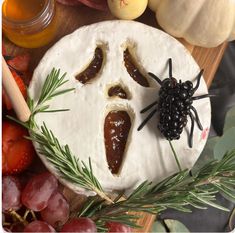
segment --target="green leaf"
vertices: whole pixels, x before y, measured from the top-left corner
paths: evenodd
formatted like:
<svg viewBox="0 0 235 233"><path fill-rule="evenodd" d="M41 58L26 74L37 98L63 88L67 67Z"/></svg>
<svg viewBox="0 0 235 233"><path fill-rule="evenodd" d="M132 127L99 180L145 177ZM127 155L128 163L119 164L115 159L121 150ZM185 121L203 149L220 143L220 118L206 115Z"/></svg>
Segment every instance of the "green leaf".
<svg viewBox="0 0 235 233"><path fill-rule="evenodd" d="M221 137L213 137L208 139L204 149L196 163L193 168L192 171L193 174L200 169L203 165L209 161L213 160L214 158L219 159L221 159L224 154L229 150L235 148L235 142L234 144L235 139L234 134L233 132L227 133L227 131L235 131L230 129L235 127L235 107L233 107L227 112L225 121L224 130L224 135Z"/></svg>
<svg viewBox="0 0 235 233"><path fill-rule="evenodd" d="M233 231L235 226L235 208L234 208L229 218L229 230Z"/></svg>
<svg viewBox="0 0 235 233"><path fill-rule="evenodd" d="M189 192L189 193L199 200L199 202L200 200L202 204L203 203L218 209L229 212L229 209L217 204L216 203L209 200L192 192Z"/></svg>
<svg viewBox="0 0 235 233"><path fill-rule="evenodd" d="M225 120L224 128L224 132L225 132L229 129L233 127L235 127L235 107L232 108L227 112Z"/></svg>
<svg viewBox="0 0 235 233"><path fill-rule="evenodd" d="M164 221L166 225L169 230L169 232L190 232L186 226L184 224L177 220L169 219L168 219L164 220Z"/></svg>
<svg viewBox="0 0 235 233"><path fill-rule="evenodd" d="M213 160L214 160L214 148L216 144L219 140L221 138L217 137L213 137L208 139L204 149L199 158L195 164L192 170L193 175L194 174L207 163Z"/></svg>
<svg viewBox="0 0 235 233"><path fill-rule="evenodd" d="M214 155L216 159L221 159L224 154L228 151L232 151L230 150L235 149L235 127L232 127L232 128L226 131L223 136L219 139L214 148Z"/></svg>
<svg viewBox="0 0 235 233"><path fill-rule="evenodd" d="M161 222L157 221L153 224L151 231L152 232L157 232L155 233L159 232L163 232L163 233L167 232L165 228Z"/></svg>
<svg viewBox="0 0 235 233"><path fill-rule="evenodd" d="M227 188L225 187L221 184L222 185L219 185L213 184L217 186L217 187L220 191L221 195L227 199L228 200L234 203L235 203L235 191L225 189Z"/></svg>
<svg viewBox="0 0 235 233"><path fill-rule="evenodd" d="M223 192L220 192L221 195L228 200L233 203L235 203L235 200ZM232 195L235 195L235 191L234 194Z"/></svg>

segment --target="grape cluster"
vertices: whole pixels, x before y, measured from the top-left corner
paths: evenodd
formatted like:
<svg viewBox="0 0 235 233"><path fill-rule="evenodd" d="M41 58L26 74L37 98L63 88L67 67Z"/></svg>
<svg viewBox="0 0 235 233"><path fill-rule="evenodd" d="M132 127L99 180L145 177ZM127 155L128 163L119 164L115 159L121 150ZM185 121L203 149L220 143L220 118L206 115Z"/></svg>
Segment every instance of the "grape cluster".
<svg viewBox="0 0 235 233"><path fill-rule="evenodd" d="M191 81L181 82L180 80L179 84L175 78L171 77L172 78L167 78L163 80L162 85L159 92L159 107L160 117L158 127L160 131L164 136L168 140L172 140L179 139L182 132L187 123L187 117L190 112L190 108L193 102L192 97L194 93L193 90L193 85Z"/></svg>
<svg viewBox="0 0 235 233"><path fill-rule="evenodd" d="M22 222L14 222L10 227L3 229L7 232L49 232L97 232L96 223L91 219L86 217L74 218L69 218L71 209L70 208L69 203L63 195L58 191L58 181L53 175L48 172L44 172L31 178L27 183L23 189L22 187L22 183L18 176L3 176L2 181L3 192L2 201L3 217L17 214L16 211L21 211L21 209L26 207L36 213L37 220L30 221L27 225L22 225ZM129 227L119 223L113 222L108 222L107 227L109 232L132 232Z"/></svg>
<svg viewBox="0 0 235 233"><path fill-rule="evenodd" d="M5 212L9 210L16 210L20 209L21 205L22 205L20 200L21 192L21 186L20 182L18 178L13 176L4 176L2 179L2 191L3 189L2 198L2 208L3 212Z"/></svg>

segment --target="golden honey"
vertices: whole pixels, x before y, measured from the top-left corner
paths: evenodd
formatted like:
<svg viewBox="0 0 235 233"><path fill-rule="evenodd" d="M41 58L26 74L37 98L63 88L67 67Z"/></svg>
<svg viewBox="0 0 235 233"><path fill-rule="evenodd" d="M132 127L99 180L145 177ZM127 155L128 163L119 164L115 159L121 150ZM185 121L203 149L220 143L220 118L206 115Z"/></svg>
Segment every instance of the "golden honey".
<svg viewBox="0 0 235 233"><path fill-rule="evenodd" d="M4 0L2 7L2 13L3 21L2 19L3 27L3 31L5 36L14 43L20 46L27 48L35 48L43 46L47 44L55 37L57 29L56 5L54 0Z"/></svg>

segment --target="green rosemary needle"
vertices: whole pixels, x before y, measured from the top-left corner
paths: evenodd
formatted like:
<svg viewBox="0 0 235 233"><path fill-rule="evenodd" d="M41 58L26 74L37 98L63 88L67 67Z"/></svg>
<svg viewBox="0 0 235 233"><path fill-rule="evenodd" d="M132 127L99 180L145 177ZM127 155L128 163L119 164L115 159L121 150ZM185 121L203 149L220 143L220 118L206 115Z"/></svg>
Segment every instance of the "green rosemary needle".
<svg viewBox="0 0 235 233"><path fill-rule="evenodd" d="M114 203L109 205L99 200L95 199L95 197L88 199L80 213L77 214L80 216L88 216L98 223L97 224L101 230L104 229L106 221L114 221L122 223L132 227L138 227L136 224L136 216L129 212L145 212L153 214L158 214L169 208L184 212L191 212L191 206L200 209L205 209L210 206L220 209L224 211L229 211L228 209L215 203L216 198L215 194L219 192L223 192L235 200L235 149L226 153L220 161L215 160L204 165L196 174L192 176L189 170L180 171L167 178L155 185L150 182L146 181L139 185L126 200L118 200Z"/></svg>
<svg viewBox="0 0 235 233"><path fill-rule="evenodd" d="M48 101L57 96L70 92L74 90L74 88L64 89L60 88L69 80L65 80L66 72L60 78L60 70L53 69L47 77L44 83L38 99L35 103L34 99L28 98L28 105L30 109L31 113L30 119L27 123L19 122L21 121L9 116L7 117L15 121L25 127L29 130L30 135L29 139L37 143L37 151L42 155L46 157L48 161L54 165L63 178L83 188L88 190L93 191L103 199L107 200L109 202L113 202L104 192L100 184L94 175L92 169L91 161L89 159L89 165L87 166L84 162L77 159L71 152L68 145L62 146L54 135L47 127L44 122L42 126L38 126L34 118L36 114L41 113L67 111L70 109L55 109L51 110Z"/></svg>

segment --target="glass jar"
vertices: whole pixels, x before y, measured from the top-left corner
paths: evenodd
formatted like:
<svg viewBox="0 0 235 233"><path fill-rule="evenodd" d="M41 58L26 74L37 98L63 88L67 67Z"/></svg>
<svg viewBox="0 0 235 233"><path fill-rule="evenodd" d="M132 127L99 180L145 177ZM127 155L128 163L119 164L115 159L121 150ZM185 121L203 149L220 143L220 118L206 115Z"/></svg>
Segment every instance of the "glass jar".
<svg viewBox="0 0 235 233"><path fill-rule="evenodd" d="M35 48L43 46L49 43L55 36L57 31L56 6L55 1L53 0L4 0L2 7L2 22L4 35L10 40L17 45L27 48Z"/></svg>

